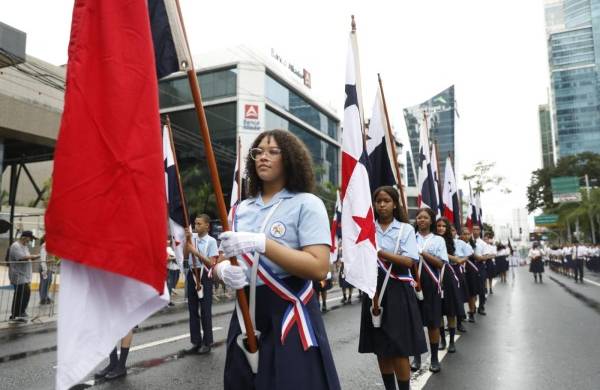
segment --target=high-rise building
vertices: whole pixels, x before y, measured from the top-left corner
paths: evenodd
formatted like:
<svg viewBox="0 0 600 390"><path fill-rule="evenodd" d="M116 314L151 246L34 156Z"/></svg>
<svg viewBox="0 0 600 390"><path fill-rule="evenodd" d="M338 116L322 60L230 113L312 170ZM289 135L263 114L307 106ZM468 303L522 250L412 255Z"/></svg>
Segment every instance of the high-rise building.
<svg viewBox="0 0 600 390"><path fill-rule="evenodd" d="M446 158L449 154L454 162L455 142L454 134L455 126L455 103L454 86L451 86L428 100L415 106L404 109L404 116L407 130L411 146L412 156L419 156L419 137L425 115L426 116L429 129L429 137L430 141L436 143L438 148L438 155L440 166L440 172L445 172L445 164Z"/></svg>
<svg viewBox="0 0 600 390"><path fill-rule="evenodd" d="M546 28L549 62L551 93L551 116L555 141L554 160L566 156L588 151L600 153L600 82L599 78L600 66L600 0L545 0Z"/></svg>
<svg viewBox="0 0 600 390"><path fill-rule="evenodd" d="M538 105L538 112L540 132L541 141L542 157L542 167L545 168L549 167L554 166L554 146L552 132L551 119L551 115L549 107L546 103L545 105Z"/></svg>

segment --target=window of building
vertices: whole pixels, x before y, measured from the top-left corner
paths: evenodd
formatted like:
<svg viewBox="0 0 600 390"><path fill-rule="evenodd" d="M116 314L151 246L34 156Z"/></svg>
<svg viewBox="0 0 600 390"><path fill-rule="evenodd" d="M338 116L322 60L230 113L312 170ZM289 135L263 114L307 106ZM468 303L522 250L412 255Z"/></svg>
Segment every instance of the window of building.
<svg viewBox="0 0 600 390"><path fill-rule="evenodd" d="M338 140L338 126L335 120L321 111L302 97L276 80L271 76L266 74L266 85L265 94L268 101L293 115L334 139Z"/></svg>
<svg viewBox="0 0 600 390"><path fill-rule="evenodd" d="M236 96L237 88L237 68L231 68L229 69L219 70L198 74L198 78L202 96L203 102L227 97ZM160 108L169 108L193 103L193 100L187 77L179 77L181 78L170 79L159 82L159 94Z"/></svg>

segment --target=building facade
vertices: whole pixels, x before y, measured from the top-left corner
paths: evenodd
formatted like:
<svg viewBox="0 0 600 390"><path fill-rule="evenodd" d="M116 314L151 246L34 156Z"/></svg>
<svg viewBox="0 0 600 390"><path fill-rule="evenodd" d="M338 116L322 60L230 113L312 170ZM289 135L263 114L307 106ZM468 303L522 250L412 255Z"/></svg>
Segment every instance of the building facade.
<svg viewBox="0 0 600 390"><path fill-rule="evenodd" d="M542 154L542 167L546 168L554 166L554 140L552 132L551 117L550 109L548 105L538 105L538 114L540 131L540 135Z"/></svg>
<svg viewBox="0 0 600 390"><path fill-rule="evenodd" d="M599 78L600 66L600 0L545 0L546 28L551 91L551 116L555 141L554 156L555 161L562 157L588 151L600 153L600 82Z"/></svg>
<svg viewBox="0 0 600 390"><path fill-rule="evenodd" d="M310 88L310 76L306 77L307 71L298 72L298 67L282 63L281 57L274 55L268 56L242 46L205 55L195 62L203 65L198 71L198 77L213 146L225 197L229 201L236 156L236 145L239 136L242 150L242 165L249 149L257 134L264 130L277 129L289 130L304 142L312 155L316 170L317 182L323 187L338 186L340 174L340 122L333 110L318 102ZM175 146L188 203L193 210L206 210L211 201L208 196L210 192L210 180L201 138L187 78L181 75L175 75L159 82L161 114L169 116L173 129ZM328 205L335 202L335 194L332 199L323 199Z"/></svg>

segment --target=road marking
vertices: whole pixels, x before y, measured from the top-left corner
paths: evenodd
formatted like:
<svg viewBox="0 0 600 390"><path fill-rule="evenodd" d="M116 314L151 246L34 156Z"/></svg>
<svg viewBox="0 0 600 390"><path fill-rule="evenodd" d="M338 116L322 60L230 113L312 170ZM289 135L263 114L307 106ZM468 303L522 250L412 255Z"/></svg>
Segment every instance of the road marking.
<svg viewBox="0 0 600 390"><path fill-rule="evenodd" d="M584 278L582 279L588 283L590 283L600 287L600 283L598 283L594 281L590 280L586 278Z"/></svg>

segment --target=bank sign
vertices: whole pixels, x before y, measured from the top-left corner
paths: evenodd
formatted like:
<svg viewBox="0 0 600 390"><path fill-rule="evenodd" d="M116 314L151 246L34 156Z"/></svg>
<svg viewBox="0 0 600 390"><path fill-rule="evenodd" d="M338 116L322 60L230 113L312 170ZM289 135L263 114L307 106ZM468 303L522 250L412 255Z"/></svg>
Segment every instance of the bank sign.
<svg viewBox="0 0 600 390"><path fill-rule="evenodd" d="M260 130L259 107L257 104L244 104L244 114L243 125L244 129L255 130Z"/></svg>

